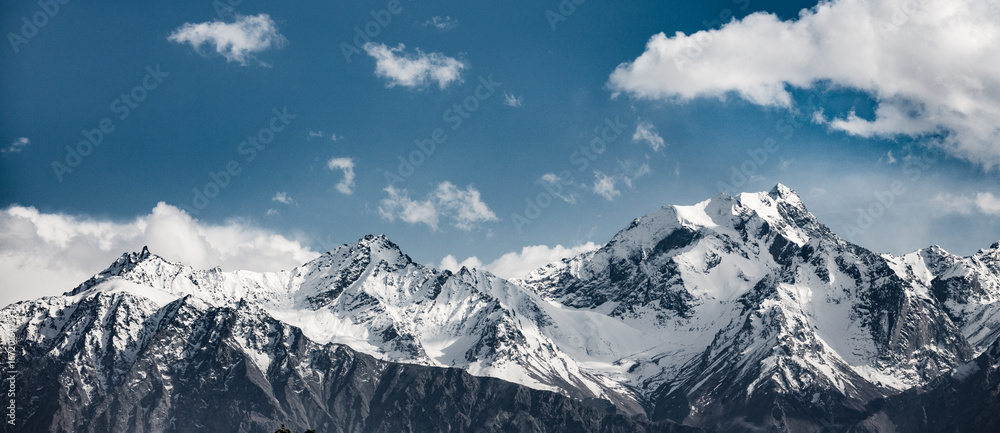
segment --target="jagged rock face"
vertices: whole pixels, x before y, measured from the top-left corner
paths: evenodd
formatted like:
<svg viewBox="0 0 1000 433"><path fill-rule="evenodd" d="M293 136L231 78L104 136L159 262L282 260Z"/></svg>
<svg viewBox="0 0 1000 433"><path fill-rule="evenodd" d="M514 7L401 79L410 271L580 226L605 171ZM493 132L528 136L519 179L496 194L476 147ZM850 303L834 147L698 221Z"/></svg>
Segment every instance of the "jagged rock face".
<svg viewBox="0 0 1000 433"><path fill-rule="evenodd" d="M860 433L893 431L950 432L1000 432L1000 340L996 340L989 348L973 361L959 367L950 375L937 378L924 386L908 390L898 395L872 402L868 407L866 417L855 425L850 431Z"/></svg>
<svg viewBox="0 0 1000 433"><path fill-rule="evenodd" d="M51 406L39 406L32 422L41 431L118 431L183 431L214 422L210 415L216 409L249 430L276 419L346 431L395 430L463 431L481 421L458 420L456 413L477 413L488 428L546 429L596 425L664 428L601 415L587 399L610 400L623 414L725 431L916 431L916 424L886 424L900 415L871 406L905 390L919 390L953 375L1000 338L1000 244L963 258L933 246L901 257L875 253L840 239L810 213L795 193L780 184L769 192L717 197L692 206L671 206L635 220L600 249L541 268L522 280L507 281L478 270L438 271L415 263L384 236L368 236L286 272L196 270L166 261L147 250L124 255L109 268L63 296L16 304L0 310L0 331L14 332L26 342L24 357L45 366L39 380ZM497 391L482 375L573 398L557 401L540 391ZM411 365L458 368L479 378L442 370ZM993 375L973 379L984 393ZM432 405L426 390L436 386L440 403ZM535 402L527 406L510 406L505 398ZM223 409L212 405L213 398L228 402Z"/></svg>
<svg viewBox="0 0 1000 433"><path fill-rule="evenodd" d="M603 312L637 326L652 326L661 332L693 343L678 347L663 346L661 355L638 361L636 370L647 372L638 378L654 406L651 414L654 419L669 419L723 431L741 431L751 425L778 431L820 431L856 420L869 400L927 382L972 358L976 350L932 293L932 280L917 279L903 259L879 255L840 239L811 215L794 193L780 185L768 193L721 196L694 206L673 206L636 220L598 251L545 267L522 281L554 301ZM674 358L664 369L663 358ZM950 266L964 262L955 257Z"/></svg>
<svg viewBox="0 0 1000 433"><path fill-rule="evenodd" d="M147 251L124 255L107 269L66 295L73 296L99 291L109 291L108 284L129 284L138 286L135 291L168 299L190 296L213 306L230 306L242 302L260 307L283 322L300 327L308 338L321 343L341 343L384 360L462 368L476 375L496 377L578 398L604 398L631 414L644 413L639 396L626 384L615 381L602 372L581 366L577 360L562 350L566 345L575 350L587 331L614 319L596 315L572 319L570 323L556 324L549 315L561 316L574 313L545 301L535 293L484 272L464 269L457 273L436 271L415 263L384 236L366 236L356 244L345 245L295 269L279 272L224 272L218 269L202 271L169 262Z"/></svg>
<svg viewBox="0 0 1000 433"><path fill-rule="evenodd" d="M80 299L50 298L9 307L0 313L3 326L17 325L21 362L32 365L22 373L21 383L37 385L30 400L21 404L20 413L29 414L17 431L46 432L104 432L273 431L282 423L299 430L311 428L326 432L436 431L479 431L684 432L697 430L672 424L640 422L617 412L607 401L581 401L495 379L474 377L459 369L435 368L381 361L338 344L315 344L298 329L273 319L263 310L244 302L229 308L211 306L189 295L162 305L118 287L111 291L77 295Z"/></svg>

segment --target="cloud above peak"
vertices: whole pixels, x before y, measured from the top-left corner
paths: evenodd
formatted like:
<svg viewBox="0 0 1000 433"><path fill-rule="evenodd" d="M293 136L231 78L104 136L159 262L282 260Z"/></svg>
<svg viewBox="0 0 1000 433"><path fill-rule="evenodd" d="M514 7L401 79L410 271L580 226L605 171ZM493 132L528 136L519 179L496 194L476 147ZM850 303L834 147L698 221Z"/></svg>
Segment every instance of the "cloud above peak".
<svg viewBox="0 0 1000 433"><path fill-rule="evenodd" d="M461 82L461 72L469 67L466 63L440 53L426 53L418 48L414 53L407 53L403 44L391 47L381 43L368 42L364 45L364 49L367 54L376 60L376 75L387 80L386 87L391 88L397 86L412 88L422 88L433 82L437 83L439 88L443 89L452 84Z"/></svg>
<svg viewBox="0 0 1000 433"><path fill-rule="evenodd" d="M328 169L336 171L339 170L343 172L343 177L335 186L340 193L347 195L353 194L355 186L355 174L354 170L355 164L353 158L343 157L337 157L329 160L327 164Z"/></svg>
<svg viewBox="0 0 1000 433"><path fill-rule="evenodd" d="M843 87L867 93L878 103L873 120L850 114L835 119L817 118L832 129L864 137L887 137L906 136L932 138L955 156L989 167L1000 164L1000 69L995 67L995 53L1000 52L1000 4L990 0L833 0L802 11L797 19L783 21L773 14L757 13L730 22L719 29L702 31L689 35L678 32L671 36L661 33L649 39L644 53L633 61L620 64L610 76L609 88L639 98L681 101L701 97L724 98L731 93L761 106L792 107L793 101L789 88L809 89L821 86Z"/></svg>
<svg viewBox="0 0 1000 433"><path fill-rule="evenodd" d="M231 220L221 224L207 224L196 219L176 207L161 202L148 214L124 222L58 213L43 213L32 207L13 206L0 211L0 283L5 289L0 295L0 306L18 300L58 294L70 290L90 276L104 269L124 252L139 251L144 246L166 259L203 269L219 266L226 270L274 271L296 267L319 255L301 243L241 220Z"/></svg>
<svg viewBox="0 0 1000 433"><path fill-rule="evenodd" d="M565 258L572 257L591 251L597 250L600 246L592 242L588 242L571 247L539 245L523 247L520 252L510 252L503 255L492 262L485 264L475 256L469 257L460 262L452 255L447 255L440 261L439 269L457 272L461 267L476 268L486 270L502 278L523 278L533 271L550 263L557 262Z"/></svg>
<svg viewBox="0 0 1000 433"><path fill-rule="evenodd" d="M167 37L169 41L182 44L186 43L196 50L200 50L202 45L208 45L216 52L226 58L227 62L235 62L245 66L249 61L254 60L254 54L273 48L281 48L288 42L279 32L275 22L267 13L250 16L238 15L233 23L215 21L199 23L186 23L175 30Z"/></svg>

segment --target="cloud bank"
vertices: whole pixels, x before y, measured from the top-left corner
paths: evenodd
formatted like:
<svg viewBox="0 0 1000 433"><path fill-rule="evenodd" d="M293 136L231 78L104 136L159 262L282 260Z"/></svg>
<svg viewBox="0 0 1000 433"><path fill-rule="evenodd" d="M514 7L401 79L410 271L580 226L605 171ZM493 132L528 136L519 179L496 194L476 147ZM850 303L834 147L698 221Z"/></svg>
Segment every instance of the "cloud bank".
<svg viewBox="0 0 1000 433"><path fill-rule="evenodd" d="M219 266L226 270L273 271L292 268L320 255L299 242L254 226L243 221L233 220L221 225L204 224L176 207L161 202L148 214L125 223L57 213L43 213L32 207L12 206L0 212L0 273L5 290L0 293L0 304L5 305L14 301L58 294L68 291L94 274L103 270L124 252L139 251L145 246L165 259L204 269Z"/></svg>
<svg viewBox="0 0 1000 433"><path fill-rule="evenodd" d="M524 277L529 273L545 265L562 259L598 249L600 246L592 242L566 248L559 244L554 247L543 245L529 246L522 248L521 252L511 252L504 255L490 263L484 265L475 255L460 262L451 254L443 258L439 266L440 269L456 272L462 267L475 268L486 270L500 277L509 279Z"/></svg>
<svg viewBox="0 0 1000 433"><path fill-rule="evenodd" d="M815 118L833 129L864 137L922 137L936 143L953 155L990 168L1000 163L1000 68L996 68L996 53L1000 51L1000 3L990 0L834 0L801 12L797 19L784 21L769 13L755 13L715 29L690 34L655 34L648 42L644 53L633 61L619 65L608 79L610 89L640 98L682 101L700 97L722 98L731 93L761 106L791 107L793 103L789 88L840 87L862 91L878 102L874 119L866 119L851 113L839 118L826 118L819 112Z"/></svg>

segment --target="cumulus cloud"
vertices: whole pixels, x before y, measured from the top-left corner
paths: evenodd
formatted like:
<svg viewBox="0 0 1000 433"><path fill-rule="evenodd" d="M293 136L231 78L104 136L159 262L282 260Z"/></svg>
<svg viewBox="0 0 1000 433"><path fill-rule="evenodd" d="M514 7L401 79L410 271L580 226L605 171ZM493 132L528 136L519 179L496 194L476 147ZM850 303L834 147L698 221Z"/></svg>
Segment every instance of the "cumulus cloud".
<svg viewBox="0 0 1000 433"><path fill-rule="evenodd" d="M490 222L499 220L493 211L482 201L480 192L471 185L462 190L450 182L446 181L439 184L426 200L415 200L410 197L408 191L390 186L385 189L389 196L382 200L378 209L381 217L391 222L397 219L412 224L423 223L436 232L439 228L439 222L441 218L448 218L454 227L467 232L477 228L484 222Z"/></svg>
<svg viewBox="0 0 1000 433"><path fill-rule="evenodd" d="M334 158L328 161L327 165L330 170L342 170L344 176L341 181L336 184L336 189L343 194L348 195L352 195L355 185L354 162L352 158L342 157Z"/></svg>
<svg viewBox="0 0 1000 433"><path fill-rule="evenodd" d="M70 290L109 265L124 252L139 251L145 246L165 259L204 269L219 266L226 270L243 269L261 271L274 271L291 268L319 256L316 252L296 241L238 220L232 220L220 225L207 224L191 217L184 211L161 202L149 214L122 222L56 213L43 213L32 207L12 206L0 212L0 284L6 289L0 292L0 304L5 305L14 301L58 294Z"/></svg>
<svg viewBox="0 0 1000 433"><path fill-rule="evenodd" d="M294 204L294 200L289 196L288 196L286 192L276 192L272 199L273 202L278 202L286 205L290 205Z"/></svg>
<svg viewBox="0 0 1000 433"><path fill-rule="evenodd" d="M416 224L421 223L426 225L436 232L438 229L439 217L438 210L435 204L432 200L417 201L410 198L407 190L403 189L397 189L391 185L383 190L389 195L388 197L382 200L378 209L382 218L392 222L397 219L412 224Z"/></svg>
<svg viewBox="0 0 1000 433"><path fill-rule="evenodd" d="M571 247L539 245L525 247L519 252L509 252L485 266L475 255L460 262L451 254L443 258L439 267L456 272L463 266L470 268L477 268L486 270L500 277L509 279L520 278L541 267L554 262L598 249L599 245L590 242Z"/></svg>
<svg viewBox="0 0 1000 433"><path fill-rule="evenodd" d="M644 141L651 147L654 152L658 151L665 146L664 140L658 133L654 125L647 121L639 120L632 138L632 142L640 142Z"/></svg>
<svg viewBox="0 0 1000 433"><path fill-rule="evenodd" d="M15 140L6 147L0 150L0 154L19 153L26 147L30 144L30 140L25 137L20 137Z"/></svg>
<svg viewBox="0 0 1000 433"><path fill-rule="evenodd" d="M755 13L731 22L718 29L694 33L656 34L648 42L644 53L633 61L619 65L609 78L609 88L641 98L673 100L687 100L698 97L724 97L731 93L761 106L792 107L790 87L804 89L832 86L854 89L870 95L878 104L872 120L852 114L830 119L814 112L817 121L837 130L864 137L921 136L939 144L951 154L990 167L1000 163L1000 71L995 65L995 53L1000 52L1000 3L990 0L837 0L820 2L816 7L802 11L797 19L783 21L773 14Z"/></svg>
<svg viewBox="0 0 1000 433"><path fill-rule="evenodd" d="M974 212L978 212L987 215L996 216L1000 216L1000 199L990 192L979 192L972 196L945 194L936 195L933 201L940 211L947 214L957 214L968 215Z"/></svg>
<svg viewBox="0 0 1000 433"><path fill-rule="evenodd" d="M448 16L435 16L430 19L424 22L423 25L425 27L429 27L434 28L440 31L447 31L453 29L459 25L459 21Z"/></svg>
<svg viewBox="0 0 1000 433"><path fill-rule="evenodd" d="M267 14L259 14L252 16L237 16L235 21L231 23L217 21L198 23L185 23L168 36L169 41L177 43L188 43L196 50L200 50L201 46L207 44L224 57L230 62L236 62L242 65L246 65L248 61L254 59L253 54L273 48L282 48L288 41L279 33L275 21Z"/></svg>
<svg viewBox="0 0 1000 433"><path fill-rule="evenodd" d="M514 95L505 91L504 94L504 104L511 107L521 107L523 104L522 98Z"/></svg>
<svg viewBox="0 0 1000 433"><path fill-rule="evenodd" d="M376 75L387 80L386 86L390 88L397 86L412 88L419 88L427 86L430 82L436 82L442 90L451 84L461 82L461 72L468 67L464 62L440 53L425 53L417 48L415 53L406 53L403 43L393 48L381 43L368 42L364 46L365 52L376 60Z"/></svg>

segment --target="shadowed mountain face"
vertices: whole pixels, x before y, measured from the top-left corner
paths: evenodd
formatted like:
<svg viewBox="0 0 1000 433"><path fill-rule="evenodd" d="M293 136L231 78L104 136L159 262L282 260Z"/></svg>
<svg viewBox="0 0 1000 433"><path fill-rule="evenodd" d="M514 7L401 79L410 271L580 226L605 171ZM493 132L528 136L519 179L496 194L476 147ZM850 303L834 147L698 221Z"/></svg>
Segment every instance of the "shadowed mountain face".
<svg viewBox="0 0 1000 433"><path fill-rule="evenodd" d="M989 349L974 360L958 368L950 375L933 380L924 387L906 391L898 395L876 401L869 405L867 417L853 428L853 432L913 431L940 432L1000 432L1000 340L996 340Z"/></svg>
<svg viewBox="0 0 1000 433"><path fill-rule="evenodd" d="M719 431L950 431L959 406L969 429L992 426L996 404L996 342L1000 337L1000 244L968 257L957 257L935 246L900 257L875 253L840 239L810 213L795 193L780 184L769 192L719 196L691 206L670 206L635 220L599 250L545 266L521 280L507 281L478 270L439 271L416 264L384 236L369 236L286 272L197 270L167 261L146 250L124 255L107 269L65 295L15 304L0 310L0 330L18 336L21 361L37 367L24 378L39 388L32 402L22 402L26 431L188 431L207 427L224 431L265 431L281 423L329 431L680 431L677 423ZM938 398L963 403L921 417L894 406L935 405ZM964 394L983 397L965 402Z"/></svg>
<svg viewBox="0 0 1000 433"><path fill-rule="evenodd" d="M21 328L26 368L19 380L25 386L36 384L31 400L19 408L29 415L17 431L48 432L164 432L214 431L223 432L272 431L282 423L301 431L308 427L325 432L441 431L462 432L471 431L692 432L698 430L666 423L655 424L630 418L603 400L577 400L552 392L537 390L498 379L475 377L460 369L428 367L382 361L337 344L318 345L304 336L300 330L271 318L267 313L244 302L229 308L213 307L189 296L161 306L150 300L125 292L105 292L80 295L77 299L49 298L49 302L24 303L4 311L5 319L15 314L36 319Z"/></svg>

